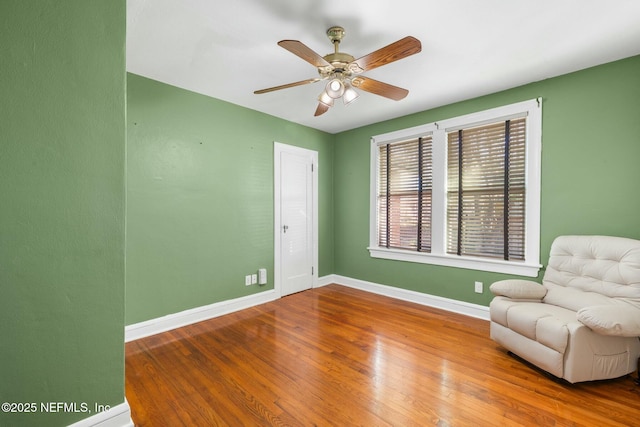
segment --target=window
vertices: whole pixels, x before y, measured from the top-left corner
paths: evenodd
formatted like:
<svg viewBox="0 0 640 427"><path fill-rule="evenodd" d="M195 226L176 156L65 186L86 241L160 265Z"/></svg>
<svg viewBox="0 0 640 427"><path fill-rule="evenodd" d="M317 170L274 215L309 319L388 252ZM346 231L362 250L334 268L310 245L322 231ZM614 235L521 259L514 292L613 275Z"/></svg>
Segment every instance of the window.
<svg viewBox="0 0 640 427"><path fill-rule="evenodd" d="M374 257L475 269L536 277L539 269L539 235L541 120L541 100L537 99L377 136L372 138L370 253Z"/></svg>
<svg viewBox="0 0 640 427"><path fill-rule="evenodd" d="M447 254L483 256L508 260L524 260L525 174L525 140L526 118L518 118L465 129L447 131Z"/></svg>
<svg viewBox="0 0 640 427"><path fill-rule="evenodd" d="M431 154L431 136L426 136L394 144L379 145L379 201L378 205L379 219L379 229L378 240L381 247L413 250L430 252L431 228L431 194L432 190L431 167L432 163Z"/></svg>

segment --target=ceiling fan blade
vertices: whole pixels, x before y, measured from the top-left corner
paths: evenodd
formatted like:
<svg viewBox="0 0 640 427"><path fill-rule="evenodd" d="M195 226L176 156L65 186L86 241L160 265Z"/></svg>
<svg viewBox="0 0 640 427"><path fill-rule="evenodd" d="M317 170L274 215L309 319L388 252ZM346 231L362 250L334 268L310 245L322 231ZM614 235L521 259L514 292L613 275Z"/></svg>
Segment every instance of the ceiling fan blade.
<svg viewBox="0 0 640 427"><path fill-rule="evenodd" d="M355 87L371 93L385 97L393 100L398 101L404 98L408 95L409 91L405 89L382 82L362 76L359 76L352 79L351 83Z"/></svg>
<svg viewBox="0 0 640 427"><path fill-rule="evenodd" d="M313 79L309 79L278 86L273 87L254 91L254 94L261 94L279 90L297 86L313 83L314 83L323 79L320 78L311 78Z"/></svg>
<svg viewBox="0 0 640 427"><path fill-rule="evenodd" d="M322 56L317 53L299 41L295 40L283 40L279 42L278 41L278 45L289 51L304 60L317 67L322 67L331 66L331 64L325 60Z"/></svg>
<svg viewBox="0 0 640 427"><path fill-rule="evenodd" d="M352 64L356 64L354 72L361 72L370 70L379 67L415 54L421 51L421 43L418 39L408 36L382 48L355 60Z"/></svg>
<svg viewBox="0 0 640 427"><path fill-rule="evenodd" d="M329 110L330 106L327 105L321 102L319 102L316 110L314 116L319 116L323 114Z"/></svg>

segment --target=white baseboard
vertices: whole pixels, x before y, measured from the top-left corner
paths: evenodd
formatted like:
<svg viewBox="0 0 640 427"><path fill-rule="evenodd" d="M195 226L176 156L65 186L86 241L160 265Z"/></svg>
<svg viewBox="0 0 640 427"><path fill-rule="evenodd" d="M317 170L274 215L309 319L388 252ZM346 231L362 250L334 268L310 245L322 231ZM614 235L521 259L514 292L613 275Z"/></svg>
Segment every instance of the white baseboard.
<svg viewBox="0 0 640 427"><path fill-rule="evenodd" d="M158 318L126 326L125 331L125 342L131 341L220 316L278 299L274 289L256 294L183 311ZM489 321L489 311L488 307L432 295L338 275L328 275L318 278L316 287L326 286L333 283L398 299L416 303Z"/></svg>
<svg viewBox="0 0 640 427"><path fill-rule="evenodd" d="M335 275L328 275L326 276L318 277L315 288L325 286L330 284L335 283Z"/></svg>
<svg viewBox="0 0 640 427"><path fill-rule="evenodd" d="M333 283L366 291L402 300L420 304L485 320L490 320L488 307L484 306L418 292L351 278L338 275L328 275L318 279L318 283L325 285Z"/></svg>
<svg viewBox="0 0 640 427"><path fill-rule="evenodd" d="M268 302L277 299L276 293L274 289L247 296L195 308L130 325L125 327L125 343L138 339L206 320Z"/></svg>
<svg viewBox="0 0 640 427"><path fill-rule="evenodd" d="M130 408L126 398L123 403L111 408L106 411L98 413L90 417L86 418L71 425L68 427L134 427L134 423L131 419L130 412Z"/></svg>

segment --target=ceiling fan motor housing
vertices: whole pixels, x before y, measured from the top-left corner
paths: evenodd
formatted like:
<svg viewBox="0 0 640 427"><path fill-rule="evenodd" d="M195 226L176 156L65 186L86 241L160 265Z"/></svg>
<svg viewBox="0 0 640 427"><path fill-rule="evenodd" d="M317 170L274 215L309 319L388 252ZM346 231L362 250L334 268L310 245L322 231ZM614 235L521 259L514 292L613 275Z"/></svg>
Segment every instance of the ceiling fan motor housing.
<svg viewBox="0 0 640 427"><path fill-rule="evenodd" d="M331 64L331 67L318 67L318 71L322 77L326 77L335 74L345 77L349 77L354 70L351 70L349 66L355 59L352 55L338 51L338 47L345 34L344 28L337 26L333 26L327 30L327 35L335 47L335 52L328 54L323 57L327 62Z"/></svg>

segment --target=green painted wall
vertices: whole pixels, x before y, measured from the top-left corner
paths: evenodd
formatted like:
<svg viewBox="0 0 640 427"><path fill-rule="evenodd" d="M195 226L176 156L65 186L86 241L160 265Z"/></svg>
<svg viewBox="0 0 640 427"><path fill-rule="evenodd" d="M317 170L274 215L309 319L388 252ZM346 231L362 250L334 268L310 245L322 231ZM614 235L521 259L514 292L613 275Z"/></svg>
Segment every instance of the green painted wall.
<svg viewBox="0 0 640 427"><path fill-rule="evenodd" d="M51 402L98 404L114 406L124 402L124 235L125 83L125 0L95 0L39 1L3 0L0 4L0 118L0 353L0 402L37 403L37 412L32 414L0 413L0 426L63 426L94 414L78 412L43 413L39 404Z"/></svg>
<svg viewBox="0 0 640 427"><path fill-rule="evenodd" d="M333 136L254 111L128 73L127 229L127 267L126 322L131 324L196 307L243 296L273 288L274 245L273 230L274 216L273 193L273 141L319 151L319 271L321 276L333 273ZM264 287L244 285L244 276L255 272L262 267L268 268L269 283Z"/></svg>
<svg viewBox="0 0 640 427"><path fill-rule="evenodd" d="M529 99L543 96L543 152L542 167L541 260L545 265L551 241L559 234L606 234L640 238L640 198L631 197L640 178L637 161L640 157L640 78L640 57L635 57L533 84L334 135L325 134L260 113L133 75L128 75L128 132L127 325L192 308L273 288L273 180L272 141L276 141L320 151L320 275L336 274L488 306L492 297L487 285L507 275L369 258L368 250L369 168L369 146L370 136ZM244 287L243 276L265 265L269 270L270 283L266 288ZM473 293L473 281L485 282L485 294Z"/></svg>
<svg viewBox="0 0 640 427"><path fill-rule="evenodd" d="M543 97L543 135L541 221L541 262L546 265L551 242L559 234L606 234L640 239L640 199L637 195L640 174L640 56L627 59L479 98L345 132L336 136L334 165L335 253L334 273L350 277L484 305L488 305L492 297L488 289L488 284L508 276L491 273L369 258L368 250L370 141L371 136L537 97ZM485 294L474 294L473 283L477 280L485 283Z"/></svg>

